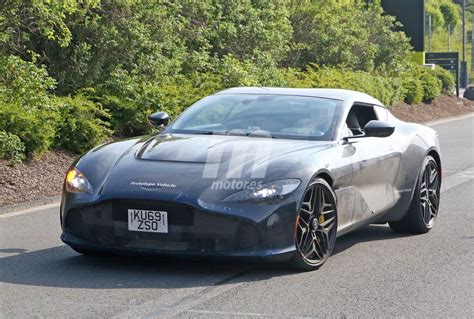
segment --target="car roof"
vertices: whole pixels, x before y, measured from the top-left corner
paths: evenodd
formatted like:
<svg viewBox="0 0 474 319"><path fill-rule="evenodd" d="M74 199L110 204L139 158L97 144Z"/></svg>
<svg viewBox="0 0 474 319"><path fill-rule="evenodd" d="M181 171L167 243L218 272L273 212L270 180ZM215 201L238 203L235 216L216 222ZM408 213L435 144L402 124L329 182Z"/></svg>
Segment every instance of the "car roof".
<svg viewBox="0 0 474 319"><path fill-rule="evenodd" d="M268 94L283 95L306 96L341 100L348 103L359 102L377 105L383 105L380 101L367 94L355 91L342 89L310 88L287 88L265 87L234 87L221 91L215 94Z"/></svg>

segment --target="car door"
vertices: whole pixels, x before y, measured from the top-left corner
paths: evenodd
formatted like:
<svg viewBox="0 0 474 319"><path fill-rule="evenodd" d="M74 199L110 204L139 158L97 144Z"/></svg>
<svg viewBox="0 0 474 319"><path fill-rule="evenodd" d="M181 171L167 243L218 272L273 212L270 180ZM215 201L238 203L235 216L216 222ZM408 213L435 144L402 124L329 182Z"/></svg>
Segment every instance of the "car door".
<svg viewBox="0 0 474 319"><path fill-rule="evenodd" d="M394 204L398 194L394 187L394 182L398 173L400 161L400 153L394 144L394 139L391 137L380 138L376 137L363 137L355 139L349 139L348 141L354 149L352 159L353 175L351 183L355 188L356 193L353 212L352 223L356 223L360 221L368 219L377 214L381 213ZM370 120L379 120L379 115L384 112L376 112L377 106L359 103L353 105L346 120L346 123L352 135L360 135L364 134L363 128ZM380 118L381 121L386 119Z"/></svg>

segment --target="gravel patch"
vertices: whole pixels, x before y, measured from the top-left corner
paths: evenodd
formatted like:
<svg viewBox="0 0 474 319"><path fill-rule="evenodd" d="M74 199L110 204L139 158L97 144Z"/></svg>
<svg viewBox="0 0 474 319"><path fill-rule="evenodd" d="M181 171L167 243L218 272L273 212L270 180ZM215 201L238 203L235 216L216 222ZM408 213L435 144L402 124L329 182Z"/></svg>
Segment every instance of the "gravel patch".
<svg viewBox="0 0 474 319"><path fill-rule="evenodd" d="M415 105L411 105L403 103L390 108L390 111L398 118L404 121L411 122L421 123L465 114L470 112L474 112L474 102L453 96L441 96L428 103L422 103Z"/></svg>
<svg viewBox="0 0 474 319"><path fill-rule="evenodd" d="M4 160L0 160L0 206L15 204L57 195L61 193L64 176L67 170L77 156L63 151L50 151L38 158L31 159L24 163L16 165L13 167L9 166L9 162Z"/></svg>

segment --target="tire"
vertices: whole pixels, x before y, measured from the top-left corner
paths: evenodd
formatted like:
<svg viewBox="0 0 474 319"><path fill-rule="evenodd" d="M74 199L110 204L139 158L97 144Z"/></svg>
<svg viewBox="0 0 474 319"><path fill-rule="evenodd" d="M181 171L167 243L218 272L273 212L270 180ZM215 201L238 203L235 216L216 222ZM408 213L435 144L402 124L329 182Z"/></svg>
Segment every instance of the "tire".
<svg viewBox="0 0 474 319"><path fill-rule="evenodd" d="M335 245L337 230L337 214L336 197L334 192L329 184L323 179L316 177L308 186L303 196L295 230L295 241L296 251L290 262L291 266L299 270L308 271L317 269L325 263L331 254Z"/></svg>
<svg viewBox="0 0 474 319"><path fill-rule="evenodd" d="M441 177L439 167L433 156L427 156L423 162L423 163L412 200L409 208L406 214L402 220L395 222L389 222L390 228L396 232L405 233L421 234L426 233L431 230L438 215L439 210ZM426 181L428 180L428 187L426 187Z"/></svg>

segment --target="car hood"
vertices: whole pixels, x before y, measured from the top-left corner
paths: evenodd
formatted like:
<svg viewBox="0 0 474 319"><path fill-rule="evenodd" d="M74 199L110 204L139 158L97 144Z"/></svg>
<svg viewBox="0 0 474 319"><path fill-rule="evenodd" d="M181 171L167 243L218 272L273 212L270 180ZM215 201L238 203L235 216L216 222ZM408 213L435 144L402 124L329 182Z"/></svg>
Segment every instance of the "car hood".
<svg viewBox="0 0 474 319"><path fill-rule="evenodd" d="M180 134L162 134L153 137L140 139L132 146L127 149L116 161L105 177L97 195L101 197L130 197L143 196L173 200L177 197L188 196L194 198L200 198L204 193L206 198L217 196L221 198L229 193L235 192L236 189L216 190L212 188L213 182L234 180L245 181L251 180L264 182L287 178L298 178L298 174L302 174L305 160L311 158L310 154L323 150L332 146L332 142L263 138L240 136L216 136Z"/></svg>
<svg viewBox="0 0 474 319"><path fill-rule="evenodd" d="M219 163L233 161L237 157L241 158L244 157L253 161L262 157L266 160L274 159L276 157L306 149L318 149L325 148L329 146L328 142L324 142L281 139L275 139L260 137L209 135L168 134L162 134L150 139L141 146L135 153L136 159L173 162L212 163Z"/></svg>

